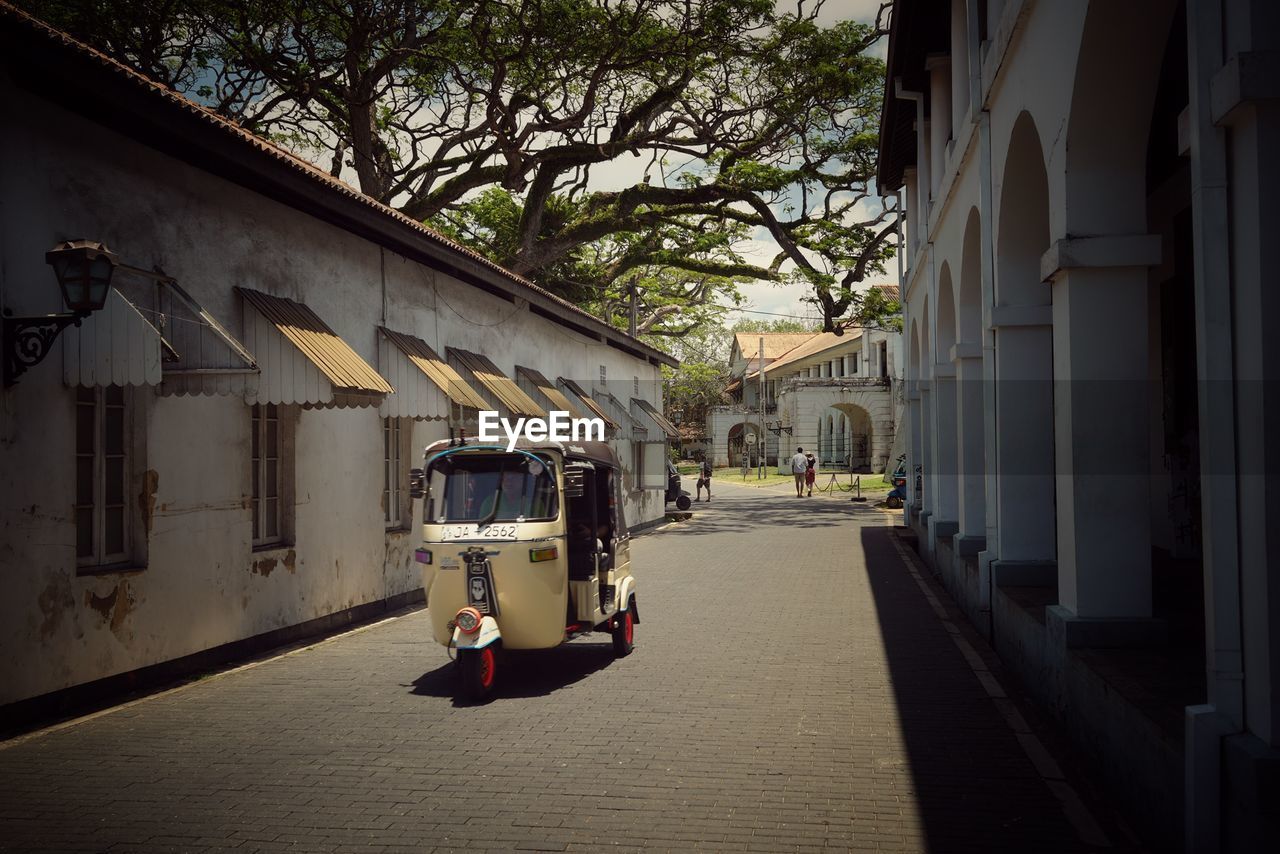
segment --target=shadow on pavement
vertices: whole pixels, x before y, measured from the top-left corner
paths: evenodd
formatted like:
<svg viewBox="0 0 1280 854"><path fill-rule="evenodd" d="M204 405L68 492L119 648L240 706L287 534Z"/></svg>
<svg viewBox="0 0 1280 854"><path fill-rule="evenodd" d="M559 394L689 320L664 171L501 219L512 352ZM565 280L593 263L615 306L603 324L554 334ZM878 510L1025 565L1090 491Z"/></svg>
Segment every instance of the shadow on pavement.
<svg viewBox="0 0 1280 854"><path fill-rule="evenodd" d="M1037 772L1016 737L931 608L894 547L890 527L864 527L860 532L897 709L929 852L989 851L1081 852L1097 850L1082 842L1060 803ZM967 626L960 630L977 650L983 643ZM1112 852L1132 851L1112 832ZM1017 684L1001 674L1005 689L1015 689Z"/></svg>
<svg viewBox="0 0 1280 854"><path fill-rule="evenodd" d="M499 656L495 700L546 696L584 679L608 666L617 659L607 635L601 634L546 650L515 651L505 650ZM456 676L453 662L449 662L413 680L411 694L430 697L453 698L456 691ZM604 642L596 641L595 637L604 638Z"/></svg>

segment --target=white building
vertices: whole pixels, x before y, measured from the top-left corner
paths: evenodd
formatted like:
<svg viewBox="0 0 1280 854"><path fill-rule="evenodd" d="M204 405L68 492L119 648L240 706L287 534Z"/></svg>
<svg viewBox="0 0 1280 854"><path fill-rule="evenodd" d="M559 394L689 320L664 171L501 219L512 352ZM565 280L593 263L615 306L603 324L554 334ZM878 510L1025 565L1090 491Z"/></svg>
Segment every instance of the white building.
<svg viewBox="0 0 1280 854"><path fill-rule="evenodd" d="M662 518L667 426L650 413L662 410L660 366L674 360L371 200L284 152L4 5L0 10L0 99L7 115L0 129L0 293L6 314L29 317L63 310L61 298L44 252L63 240L85 238L105 243L120 257L107 306L53 340L18 334L29 327L6 318L4 352L27 367L0 396L0 569L7 583L0 605L0 712L11 722L147 674L231 657L253 644L279 642L421 599L407 477L426 444L462 430L474 436L477 409L532 416L557 408L588 417L613 405L610 434L625 468L626 513L633 530Z"/></svg>
<svg viewBox="0 0 1280 854"><path fill-rule="evenodd" d="M1068 729L1084 757L1102 771L1155 850L1256 851L1280 848L1280 586L1272 554L1280 409L1275 406L1280 347L1270 329L1280 297L1265 253L1280 221L1280 65L1280 5L1268 0L1039 0L897 0L893 15L878 178L882 193L899 192L907 209L904 282L910 458L923 472L906 513L922 552L1011 667Z"/></svg>
<svg viewBox="0 0 1280 854"><path fill-rule="evenodd" d="M783 463L796 446L814 452L822 466L847 471L884 471L901 409L901 334L879 330L850 330L839 336L834 333L737 333L730 362L732 378L727 390L735 403L711 410L708 428L712 443L714 465L740 466L744 452L755 462L759 449L764 447L767 464L778 464L780 444ZM763 361L759 355L761 337L764 341ZM751 433L757 437L754 442L744 438ZM764 368L762 381L759 366L762 360ZM763 415L760 405L763 386Z"/></svg>

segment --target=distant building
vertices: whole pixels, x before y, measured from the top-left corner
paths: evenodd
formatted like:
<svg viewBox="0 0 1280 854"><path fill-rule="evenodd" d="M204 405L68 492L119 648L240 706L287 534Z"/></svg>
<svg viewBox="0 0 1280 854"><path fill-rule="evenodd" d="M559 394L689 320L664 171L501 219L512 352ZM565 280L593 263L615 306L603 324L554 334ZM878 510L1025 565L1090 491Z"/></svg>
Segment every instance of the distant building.
<svg viewBox="0 0 1280 854"><path fill-rule="evenodd" d="M731 380L726 390L733 403L711 409L707 423L713 465L738 467L746 455L749 465L755 465L762 451L767 465L777 465L780 454L784 461L797 445L814 452L823 467L844 471L879 472L886 466L901 408L901 335L895 332L855 329L838 336L834 333L737 333L731 353ZM761 415L761 364L763 368L764 407ZM759 357L761 337L765 340L763 360Z"/></svg>
<svg viewBox="0 0 1280 854"><path fill-rule="evenodd" d="M633 529L663 518L667 445L676 432L661 416L661 369L675 360L361 194L282 150L4 5L0 10L0 99L7 115L0 125L0 280L6 312L29 317L62 310L62 300L44 252L62 240L88 238L108 244L121 261L106 306L52 342L36 334L5 339L5 356L21 362L48 352L0 393L0 569L6 584L0 603L0 714L16 713L13 704L129 676L152 665L212 660L244 641L266 642L315 631L423 598L413 552L420 539L407 478L433 440L475 432L478 409L525 417L565 408L578 417L602 416L624 469L625 513Z"/></svg>
<svg viewBox="0 0 1280 854"><path fill-rule="evenodd" d="M906 419L914 476L906 520L918 534L919 549L1007 663L1071 734L1083 759L1100 768L1154 851L1280 851L1280 576L1277 567L1280 340L1274 330L1280 302L1272 253L1280 224L1280 5L1270 0L1149 0L1054 2L1023 0L896 0L889 48L877 185L905 206Z"/></svg>

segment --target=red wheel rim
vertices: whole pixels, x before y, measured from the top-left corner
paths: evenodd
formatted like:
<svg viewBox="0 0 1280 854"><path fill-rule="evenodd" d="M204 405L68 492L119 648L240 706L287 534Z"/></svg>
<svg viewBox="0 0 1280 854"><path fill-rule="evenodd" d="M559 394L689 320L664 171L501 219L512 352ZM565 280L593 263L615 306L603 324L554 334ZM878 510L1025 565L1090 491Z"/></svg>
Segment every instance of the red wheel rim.
<svg viewBox="0 0 1280 854"><path fill-rule="evenodd" d="M629 608L624 616L624 635L625 641L628 646L633 643L634 628L633 623L633 617Z"/></svg>
<svg viewBox="0 0 1280 854"><path fill-rule="evenodd" d="M485 647L480 654L480 683L483 688L487 689L491 687L493 683L495 674L495 661L493 652L491 647Z"/></svg>

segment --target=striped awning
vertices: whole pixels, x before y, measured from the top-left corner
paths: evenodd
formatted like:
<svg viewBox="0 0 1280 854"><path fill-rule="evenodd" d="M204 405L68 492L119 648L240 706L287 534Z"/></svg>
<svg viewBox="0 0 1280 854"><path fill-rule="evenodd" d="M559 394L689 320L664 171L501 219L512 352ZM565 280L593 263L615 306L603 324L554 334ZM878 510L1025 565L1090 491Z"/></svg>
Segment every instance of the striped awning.
<svg viewBox="0 0 1280 854"><path fill-rule="evenodd" d="M642 416L641 421L646 418L670 439L680 439L679 430L655 407L647 401L641 398L631 398L632 415L636 415L638 411Z"/></svg>
<svg viewBox="0 0 1280 854"><path fill-rule="evenodd" d="M64 381L71 386L158 386L162 379L162 351L166 350L160 333L117 288L111 288L103 308L82 319L78 327L67 329L63 336Z"/></svg>
<svg viewBox="0 0 1280 854"><path fill-rule="evenodd" d="M588 417L583 407L577 406L558 388L541 373L533 369L516 365L517 380L523 389L536 399L536 394L541 394L547 401L551 409L565 411L573 418L583 418Z"/></svg>
<svg viewBox="0 0 1280 854"><path fill-rule="evenodd" d="M378 326L381 336L379 365L398 391L383 402L383 415L422 418L434 420L450 417L450 404L473 410L488 409L486 401L421 338Z"/></svg>
<svg viewBox="0 0 1280 854"><path fill-rule="evenodd" d="M601 418L609 429L615 429L619 428L619 423L610 416L603 406L597 403L578 383L560 376L557 381L561 386L579 400L591 413L595 417Z"/></svg>
<svg viewBox="0 0 1280 854"><path fill-rule="evenodd" d="M500 405L515 416L547 418L548 413L523 391L518 386L511 378L502 373L487 356L448 346L446 351L451 363L463 367L463 372L471 374L477 382L490 392Z"/></svg>
<svg viewBox="0 0 1280 854"><path fill-rule="evenodd" d="M346 342L306 305L292 300L237 287L245 302L245 345L256 357L262 373L258 391L248 399L252 403L300 404L310 406L375 406L396 390Z"/></svg>

